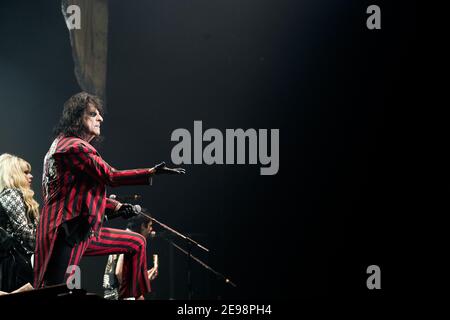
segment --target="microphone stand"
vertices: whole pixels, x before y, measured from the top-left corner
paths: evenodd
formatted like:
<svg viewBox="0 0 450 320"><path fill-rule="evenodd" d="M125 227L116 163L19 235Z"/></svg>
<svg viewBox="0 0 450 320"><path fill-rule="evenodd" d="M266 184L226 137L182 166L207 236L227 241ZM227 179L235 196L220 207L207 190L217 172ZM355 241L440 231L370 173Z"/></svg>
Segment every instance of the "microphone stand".
<svg viewBox="0 0 450 320"><path fill-rule="evenodd" d="M178 236L182 238L187 241L189 245L193 246L194 245L207 252L211 251L207 248L203 246L194 240L184 235L168 226L154 218L149 216L150 215L144 214L146 213L142 211L139 213L150 219L165 229Z"/></svg>
<svg viewBox="0 0 450 320"><path fill-rule="evenodd" d="M215 274L219 278L224 279L225 283L229 284L234 287L238 286L222 274L218 272L196 257L191 254L192 247L195 246L207 252L211 251L194 240L184 235L165 224L150 216L144 211L141 211L138 213L144 216L156 223L168 231L182 238L187 241L188 247L187 251L183 249L167 238L162 237L167 241L174 247L176 248L187 256L187 278L188 296L188 300L191 300L193 295L192 287L191 272L191 259L195 261L208 270ZM143 207L142 210L146 210Z"/></svg>
<svg viewBox="0 0 450 320"><path fill-rule="evenodd" d="M192 253L191 255L192 247L192 243L188 242L188 246L187 263L187 284L188 296L188 300L192 300L193 292L192 288L191 271L191 263Z"/></svg>
<svg viewBox="0 0 450 320"><path fill-rule="evenodd" d="M196 257L192 255L190 255L190 253L180 247L172 241L168 240L170 239L165 238L170 244L179 250L186 255L191 257L192 259L211 272L217 276L217 277L222 279L227 283L234 287L237 287L237 285L227 278L222 274L218 272Z"/></svg>

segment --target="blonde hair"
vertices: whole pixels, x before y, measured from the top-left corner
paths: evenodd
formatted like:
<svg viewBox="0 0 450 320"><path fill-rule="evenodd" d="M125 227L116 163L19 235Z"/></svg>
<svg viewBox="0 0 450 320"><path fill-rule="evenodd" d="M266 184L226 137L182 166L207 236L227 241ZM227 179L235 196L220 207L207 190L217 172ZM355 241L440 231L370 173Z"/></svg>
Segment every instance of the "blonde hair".
<svg viewBox="0 0 450 320"><path fill-rule="evenodd" d="M26 173L31 171L31 165L26 161L20 158L10 154L5 153L0 156L0 192L8 188L12 188L19 189L22 193L27 209L27 218L31 221L38 221L39 217L39 205L34 198L34 191L30 187L26 177Z"/></svg>

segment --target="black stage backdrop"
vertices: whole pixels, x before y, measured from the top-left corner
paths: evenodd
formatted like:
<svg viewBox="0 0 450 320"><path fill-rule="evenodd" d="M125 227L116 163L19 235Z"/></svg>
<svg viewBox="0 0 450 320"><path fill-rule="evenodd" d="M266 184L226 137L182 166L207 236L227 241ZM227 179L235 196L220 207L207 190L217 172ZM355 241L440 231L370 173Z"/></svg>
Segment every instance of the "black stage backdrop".
<svg viewBox="0 0 450 320"><path fill-rule="evenodd" d="M160 220L191 236L212 250L209 255L195 249L193 253L227 276L239 286L235 289L221 282L196 263L192 262L192 283L195 299L265 298L280 299L315 296L374 295L366 286L366 268L373 264L380 266L382 273L382 292L392 292L396 271L392 254L403 251L392 222L405 202L409 183L404 155L407 138L403 128L403 113L414 100L415 80L414 67L416 9L413 2L370 2L366 1L226 0L172 0L134 1L112 0L110 6L107 93L107 113L103 128L104 141L99 147L102 156L117 169L151 166L163 160L170 164L171 134L176 128L187 128L193 135L193 121L202 120L204 129L280 128L280 168L277 175L259 176L259 165L185 165L186 176L155 177L152 187L127 187L109 192L121 194L140 193L144 205ZM17 154L32 163L35 179L32 185L41 203L42 161L52 139L51 133L67 98L80 90L75 79L68 31L62 16L59 1L2 1L0 9L0 151ZM186 257L162 239L150 240L148 252L160 254L160 274L153 284L151 299L187 298ZM90 292L101 293L101 283L106 257L89 257L82 261L82 285ZM366 8L371 4L379 4L382 12L382 30L368 30ZM109 226L125 227L124 220L110 221Z"/></svg>

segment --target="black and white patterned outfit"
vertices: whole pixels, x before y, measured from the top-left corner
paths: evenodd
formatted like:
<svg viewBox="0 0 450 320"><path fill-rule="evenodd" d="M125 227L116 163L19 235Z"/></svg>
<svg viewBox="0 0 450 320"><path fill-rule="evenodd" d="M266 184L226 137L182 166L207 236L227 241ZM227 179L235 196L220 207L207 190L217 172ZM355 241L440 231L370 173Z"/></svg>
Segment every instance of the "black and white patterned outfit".
<svg viewBox="0 0 450 320"><path fill-rule="evenodd" d="M9 234L18 240L22 245L26 252L33 254L35 248L36 232L37 222L33 219L31 222L27 217L27 207L24 201L23 195L20 189L6 188L0 194L0 206L3 208L0 211L0 226Z"/></svg>
<svg viewBox="0 0 450 320"><path fill-rule="evenodd" d="M19 288L27 283L33 283L33 276L32 257L35 245L37 221L28 218L27 207L24 201L23 194L20 189L8 188L0 192L0 290L10 292Z"/></svg>
<svg viewBox="0 0 450 320"><path fill-rule="evenodd" d="M107 264L105 270L103 282L104 294L104 298L110 300L118 300L119 296L119 290L120 284L117 277L115 273L120 254L113 254L108 256Z"/></svg>

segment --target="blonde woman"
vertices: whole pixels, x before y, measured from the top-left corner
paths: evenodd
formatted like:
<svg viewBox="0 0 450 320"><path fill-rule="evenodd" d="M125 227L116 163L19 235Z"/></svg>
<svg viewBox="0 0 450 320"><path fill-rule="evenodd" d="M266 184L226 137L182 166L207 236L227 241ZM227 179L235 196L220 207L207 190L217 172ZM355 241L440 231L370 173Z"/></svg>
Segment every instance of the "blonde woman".
<svg viewBox="0 0 450 320"><path fill-rule="evenodd" d="M0 290L5 291L10 291L14 290L28 282L32 282L32 269L31 258L35 248L36 233L36 229L39 218L39 206L34 197L34 193L31 188L31 184L33 177L31 174L31 165L26 161L13 155L3 153L0 157L0 230L1 234L0 238L2 245L0 249L9 254L0 260L1 273L0 278Z"/></svg>

